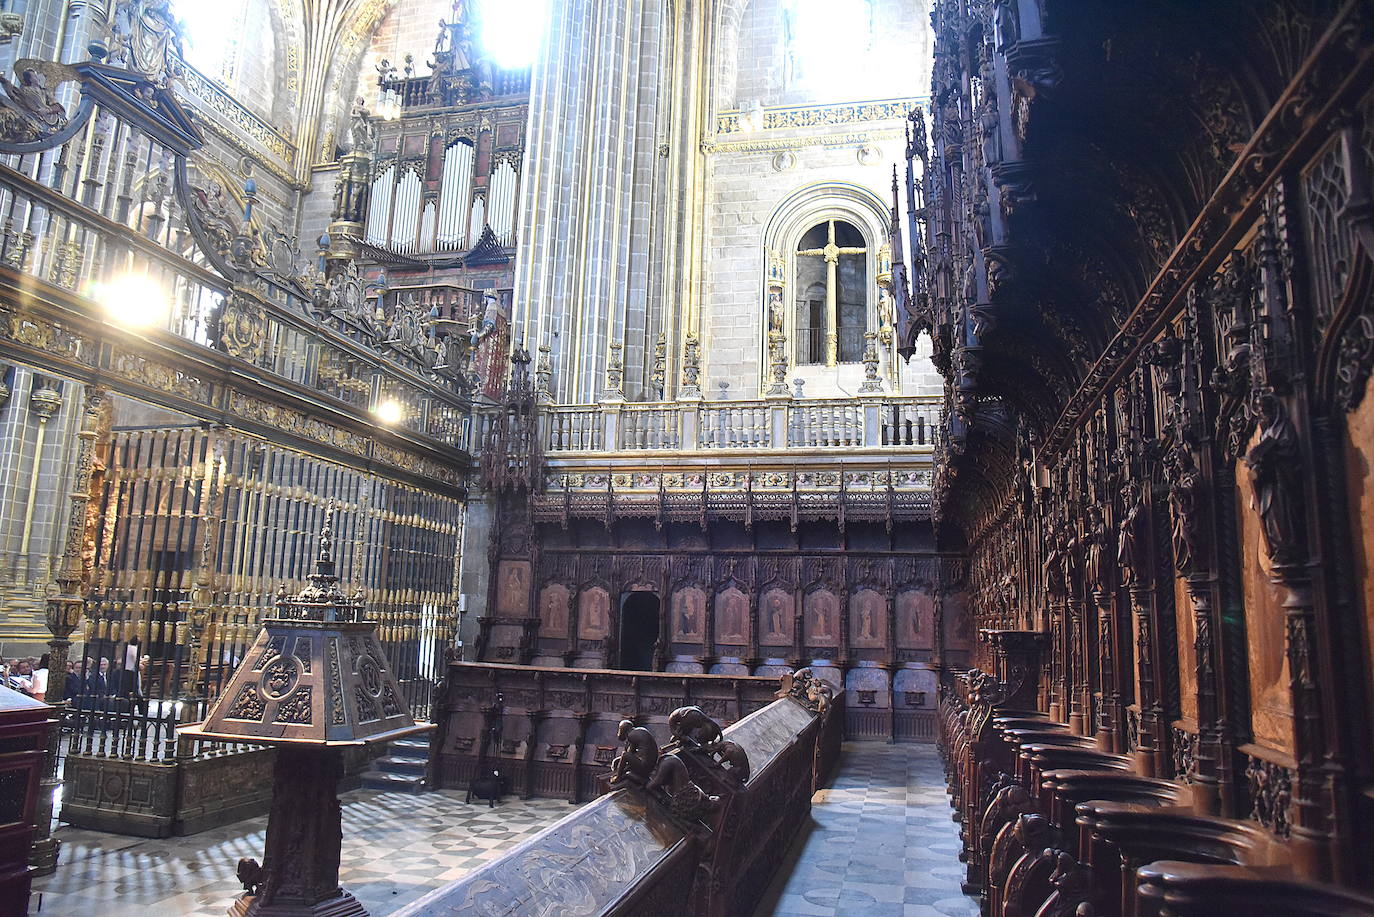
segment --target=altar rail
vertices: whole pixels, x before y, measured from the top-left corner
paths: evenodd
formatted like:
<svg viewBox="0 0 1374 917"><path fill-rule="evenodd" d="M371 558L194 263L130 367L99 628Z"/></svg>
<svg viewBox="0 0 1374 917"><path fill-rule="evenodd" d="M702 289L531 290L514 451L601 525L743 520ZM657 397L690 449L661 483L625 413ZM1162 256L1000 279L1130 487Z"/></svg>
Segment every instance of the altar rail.
<svg viewBox="0 0 1374 917"><path fill-rule="evenodd" d="M435 917L466 912L513 917L552 914L603 915L696 915L720 917L753 913L806 821L815 789L825 785L840 748L839 707L817 710L788 695L777 699L724 730L724 738L737 744L747 755L752 773L741 786L704 754L681 753L693 783L720 800L714 811L695 822L669 810L663 794L633 783L595 800L478 871L438 889L399 912L399 917ZM650 724L660 743L669 739L668 729Z"/></svg>
<svg viewBox="0 0 1374 917"><path fill-rule="evenodd" d="M542 414L542 440L545 453L640 451L692 451L813 449L817 450L862 448L901 451L934 447L940 420L940 398L923 396L874 396L862 398L709 402L637 402L546 406Z"/></svg>

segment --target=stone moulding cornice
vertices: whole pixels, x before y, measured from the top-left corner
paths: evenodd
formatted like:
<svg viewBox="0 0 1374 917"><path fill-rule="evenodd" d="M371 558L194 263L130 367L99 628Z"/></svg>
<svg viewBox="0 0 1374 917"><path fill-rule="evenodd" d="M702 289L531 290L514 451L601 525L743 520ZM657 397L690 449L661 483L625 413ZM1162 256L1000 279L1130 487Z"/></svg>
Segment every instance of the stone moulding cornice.
<svg viewBox="0 0 1374 917"><path fill-rule="evenodd" d="M832 147L855 146L873 142L899 139L903 136L901 130L889 129L838 134L772 138L748 140L721 141L706 139L701 142L701 153L708 155L727 153L757 153L776 152L814 147Z"/></svg>
<svg viewBox="0 0 1374 917"><path fill-rule="evenodd" d="M1291 164L1304 162L1328 140L1336 113L1361 99L1374 78L1374 44L1347 39L1374 30L1374 10L1367 3L1350 3L1342 10L1267 115L1155 277L1145 294L1101 355L1048 434L1041 451L1047 456L1062 452L1074 430L1093 414L1093 407L1130 367L1140 352L1182 310L1189 287L1227 257L1253 223L1265 194Z"/></svg>
<svg viewBox="0 0 1374 917"><path fill-rule="evenodd" d="M904 98L837 103L777 106L761 108L762 124L758 126L759 130L779 130L884 121L904 121L913 107L924 104L929 100L925 97ZM715 120L715 133L719 135L743 133L747 130L741 121L748 113L737 108L718 111Z"/></svg>
<svg viewBox="0 0 1374 917"><path fill-rule="evenodd" d="M470 458L465 452L425 441L404 431L378 427L361 409L355 411L327 396L165 331L129 332L92 316L83 301L45 283L0 267L0 359L17 362L179 412L209 423L223 425L302 451L457 498L465 497Z"/></svg>
<svg viewBox="0 0 1374 917"><path fill-rule="evenodd" d="M289 167L294 167L297 156L297 150L290 140L272 125L245 107L223 87L188 64L184 64L184 76L180 84L187 93L207 106L211 112L219 116Z"/></svg>

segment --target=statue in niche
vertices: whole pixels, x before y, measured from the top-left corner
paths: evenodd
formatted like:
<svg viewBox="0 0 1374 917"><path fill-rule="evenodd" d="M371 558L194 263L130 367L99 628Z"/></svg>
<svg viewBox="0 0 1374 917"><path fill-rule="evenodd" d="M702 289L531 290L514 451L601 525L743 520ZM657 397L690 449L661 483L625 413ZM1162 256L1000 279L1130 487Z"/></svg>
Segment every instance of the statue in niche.
<svg viewBox="0 0 1374 917"><path fill-rule="evenodd" d="M858 629L857 640L870 642L877 639L875 627L875 597L871 594L865 594L858 600Z"/></svg>
<svg viewBox="0 0 1374 917"><path fill-rule="evenodd" d="M1067 589L1063 537L1061 531L1055 530L1050 532L1048 539L1049 548L1044 563L1046 588L1052 601L1063 599L1067 594Z"/></svg>
<svg viewBox="0 0 1374 917"><path fill-rule="evenodd" d="M745 611L743 607L744 597L734 591L726 594L721 612L719 630L722 638L743 639Z"/></svg>
<svg viewBox="0 0 1374 917"><path fill-rule="evenodd" d="M1166 458L1166 464L1171 482L1169 500L1172 513L1172 530L1171 534L1176 566L1185 575L1192 570L1197 559L1199 519L1202 483L1200 473L1189 450L1180 446L1170 450Z"/></svg>
<svg viewBox="0 0 1374 917"><path fill-rule="evenodd" d="M582 639L599 639L606 635L608 628L608 596L602 591L598 589L583 594L582 608L583 612L580 625Z"/></svg>
<svg viewBox="0 0 1374 917"><path fill-rule="evenodd" d="M910 640L914 641L920 638L920 608L915 594L908 593L902 606Z"/></svg>
<svg viewBox="0 0 1374 917"><path fill-rule="evenodd" d="M566 630L566 601L560 594L560 590L551 588L546 591L542 618L546 632L551 635L563 635Z"/></svg>
<svg viewBox="0 0 1374 917"><path fill-rule="evenodd" d="M1302 561L1301 533L1303 525L1302 488L1299 473L1301 457L1296 433L1286 409L1274 393L1265 393L1258 398L1259 439L1246 455L1244 460L1251 473L1254 494L1252 506L1258 511L1269 556L1275 565L1291 565Z"/></svg>
<svg viewBox="0 0 1374 917"><path fill-rule="evenodd" d="M831 606L831 600L827 594L817 594L815 601L816 616L813 636L818 639L829 639L833 636L829 630Z"/></svg>
<svg viewBox="0 0 1374 917"><path fill-rule="evenodd" d="M1107 579L1106 556L1106 524L1101 508L1092 505L1088 510L1084 539L1086 546L1086 566L1087 585L1091 591L1100 591L1106 588Z"/></svg>
<svg viewBox="0 0 1374 917"><path fill-rule="evenodd" d="M1141 503L1137 493L1137 486L1134 481L1127 481L1124 488L1123 499L1125 510L1118 526L1117 565L1123 585L1133 585L1138 582L1137 568L1139 561L1138 530L1138 521L1141 510Z"/></svg>
<svg viewBox="0 0 1374 917"><path fill-rule="evenodd" d="M768 308L769 331L782 334L784 326L784 310L781 292L776 289L771 289L769 293Z"/></svg>
<svg viewBox="0 0 1374 917"><path fill-rule="evenodd" d="M697 637L701 631L702 612L700 595L695 589L681 591L677 594L678 610L677 632L679 636L689 639Z"/></svg>
<svg viewBox="0 0 1374 917"><path fill-rule="evenodd" d="M157 87L166 88L181 72L179 61L184 55L180 25L172 13L171 0L119 0L111 17L108 56L112 63L122 64Z"/></svg>

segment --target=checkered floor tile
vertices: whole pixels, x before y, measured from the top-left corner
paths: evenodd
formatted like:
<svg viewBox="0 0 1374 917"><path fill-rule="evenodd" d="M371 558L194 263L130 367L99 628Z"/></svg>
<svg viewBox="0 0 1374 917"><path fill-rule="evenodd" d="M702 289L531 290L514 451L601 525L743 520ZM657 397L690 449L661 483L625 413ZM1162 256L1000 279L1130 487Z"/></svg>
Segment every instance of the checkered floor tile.
<svg viewBox="0 0 1374 917"><path fill-rule="evenodd" d="M809 827L795 844L755 917L807 917L862 914L866 917L977 917L977 905L959 892L958 836L945 793L941 767L934 747L847 742L835 786L816 793ZM359 789L342 796L344 839L340 881L374 917L389 914L434 888L467 874L572 811L566 801L511 799L495 809L462 803L462 793L446 791L416 796ZM266 826L265 816L189 837L149 841L64 827L57 832L64 845L57 874L36 881L30 913L41 915L97 914L108 917L221 917L241 889L233 875L239 857L261 858Z"/></svg>
<svg viewBox="0 0 1374 917"><path fill-rule="evenodd" d="M573 811L567 801L509 799L493 810L482 804L464 805L462 791L445 791L416 795L360 790L342 795L343 837L340 881L374 917L389 914L436 887L463 876ZM238 859L249 855L261 861L266 829L265 816L188 837L148 840L63 827L55 835L63 842L57 873L35 881L31 915L97 914L104 917L220 917L242 890L234 875Z"/></svg>
<svg viewBox="0 0 1374 917"><path fill-rule="evenodd" d="M962 865L956 860L959 847L957 824L953 824L940 761L934 746L847 742L835 784L814 796L810 824L794 846L754 917L839 917L846 914L867 917L978 917L977 901L961 894Z"/></svg>

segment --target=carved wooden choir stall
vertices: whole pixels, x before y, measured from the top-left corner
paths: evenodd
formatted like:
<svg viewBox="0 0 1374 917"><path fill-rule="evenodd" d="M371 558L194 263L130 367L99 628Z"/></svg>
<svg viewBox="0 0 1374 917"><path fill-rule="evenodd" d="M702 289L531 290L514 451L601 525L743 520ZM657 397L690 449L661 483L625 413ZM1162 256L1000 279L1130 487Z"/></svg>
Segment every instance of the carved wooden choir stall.
<svg viewBox="0 0 1374 917"><path fill-rule="evenodd" d="M400 912L401 917L427 917L471 913L507 916L556 914L574 917L657 914L722 917L752 913L806 819L814 790L826 784L838 758L844 720L829 685L804 669L785 678L777 699L723 728L699 706L687 705L673 710L657 731L628 717L617 724L619 753L600 769L609 791L482 869L427 895Z"/></svg>
<svg viewBox="0 0 1374 917"><path fill-rule="evenodd" d="M944 672L938 714L969 888L990 915L1374 914L1374 729L1374 594L1371 590L1374 322L1374 9L1368 2L1165 3L1086 6L1060 0L955 0L934 4L935 58L930 109L913 112L908 157L910 287L897 290L908 344L928 332L947 388L935 483L935 522L944 545L961 544L968 555L969 611L980 635L969 670Z"/></svg>

